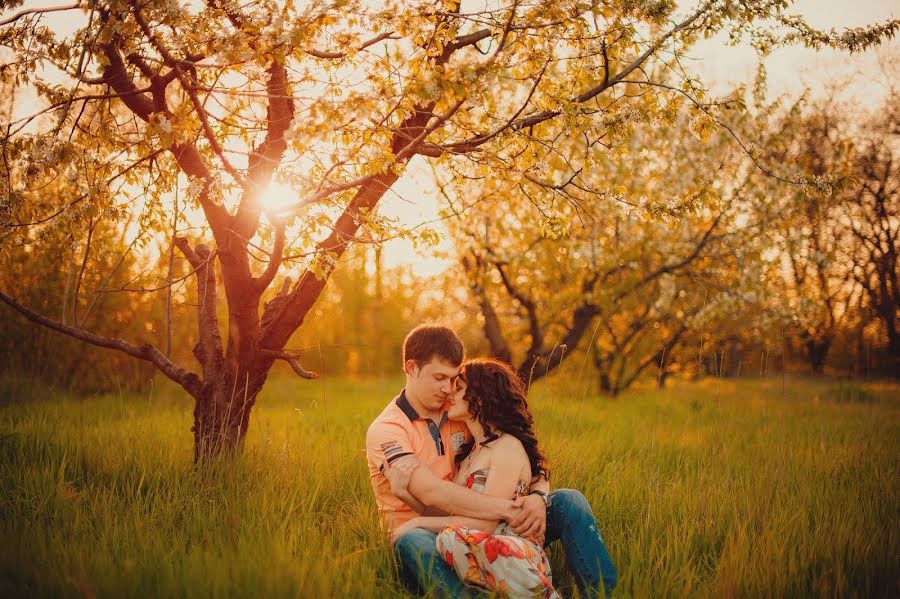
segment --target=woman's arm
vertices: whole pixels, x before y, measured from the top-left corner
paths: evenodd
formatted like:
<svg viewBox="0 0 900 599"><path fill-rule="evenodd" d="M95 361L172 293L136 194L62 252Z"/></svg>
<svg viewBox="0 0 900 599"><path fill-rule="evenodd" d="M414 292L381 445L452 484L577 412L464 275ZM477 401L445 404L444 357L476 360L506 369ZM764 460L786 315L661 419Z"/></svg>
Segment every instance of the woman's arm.
<svg viewBox="0 0 900 599"><path fill-rule="evenodd" d="M515 503L521 507L520 513L513 519L509 521L510 526L521 536L532 539L539 543L543 543L546 530L547 506L544 498L534 494L530 494L519 498ZM531 484L531 491L540 491L549 495L550 487L549 482L544 475L540 474Z"/></svg>
<svg viewBox="0 0 900 599"><path fill-rule="evenodd" d="M411 457L408 459L399 461L393 468L387 461L383 464L381 469L384 475L389 481L393 495L402 501L419 514L425 514L427 507L409 492L408 487L411 475L420 466L420 462Z"/></svg>
<svg viewBox="0 0 900 599"><path fill-rule="evenodd" d="M548 480L543 473L539 473L532 481L530 487L532 491L541 491L545 493L550 493L550 485Z"/></svg>

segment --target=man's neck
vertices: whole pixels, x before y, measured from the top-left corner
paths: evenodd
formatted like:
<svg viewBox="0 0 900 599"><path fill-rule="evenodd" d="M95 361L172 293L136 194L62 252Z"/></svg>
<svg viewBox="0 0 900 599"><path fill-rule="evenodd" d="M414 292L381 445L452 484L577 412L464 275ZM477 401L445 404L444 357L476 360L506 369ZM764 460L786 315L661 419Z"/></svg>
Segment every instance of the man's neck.
<svg viewBox="0 0 900 599"><path fill-rule="evenodd" d="M417 397L409 393L408 388L405 393L407 400L411 406L421 418L431 419L433 421L438 419L442 413L441 410L434 411L430 411L426 409Z"/></svg>

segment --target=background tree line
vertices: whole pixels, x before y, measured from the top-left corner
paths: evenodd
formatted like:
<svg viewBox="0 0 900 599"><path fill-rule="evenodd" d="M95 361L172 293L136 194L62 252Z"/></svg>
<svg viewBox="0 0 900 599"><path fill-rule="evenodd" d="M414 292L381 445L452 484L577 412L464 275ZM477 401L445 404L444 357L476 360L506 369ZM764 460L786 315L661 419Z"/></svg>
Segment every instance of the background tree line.
<svg viewBox="0 0 900 599"><path fill-rule="evenodd" d="M458 266L435 276L418 278L409 264L386 268L380 243L361 243L342 259L311 318L292 338L287 347L302 353L309 367L322 373L355 376L395 375L402 336L422 320L446 321L461 330L472 354L491 354L514 363L524 378L535 381L561 367L569 376L590 372L599 390L614 396L643 378L663 385L669 376L757 376L777 371L858 376L892 375L899 371L897 250L900 221L896 155L900 123L895 90L882 107L860 116L836 101L781 100L765 105L761 89L741 92L758 103L735 115L727 129L704 132L690 116L680 116L668 128L622 128L619 142L589 169L573 174L563 149L522 178L483 177L437 169L434 176L446 203L445 215ZM129 290L129 282L149 268L182 279L191 271L185 260L160 244L155 264L140 264L128 248L153 242L138 223L117 229L97 225L86 240L55 228L38 243L24 243L2 257L4 274L22 283L31 305L61 306L60 319L81 324L91 320L107 334L150 333L172 355L185 359L194 343L192 329L165 326L175 310L191 310L170 297L138 292L79 294L72 289L74 279L90 289ZM81 391L147 386L153 373L151 368L8 317L0 323L5 368ZM86 244L93 245L95 259L82 264ZM170 289L176 295L188 293L185 282ZM608 194L588 192L608 181Z"/></svg>
<svg viewBox="0 0 900 599"><path fill-rule="evenodd" d="M761 103L762 90L753 90L755 106L709 136L685 117L666 130L627 131L630 141L588 172L572 170L563 153L543 180L468 182L464 176L448 176L448 202L464 215L453 227L473 314L484 331L481 350L515 363L524 379L537 380L570 362L569 374L591 366L599 389L614 396L644 375L662 385L667 377L760 375L775 371L863 376L898 374L900 359L896 344L898 320L897 254L900 214L896 157L900 130L895 89L883 106L865 115L832 100ZM586 193L585 177L622 183L605 196ZM533 200L523 208L494 209L518 193ZM573 214L582 211L593 216L579 227Z"/></svg>
<svg viewBox="0 0 900 599"><path fill-rule="evenodd" d="M336 2L231 4L86 0L68 6L16 10L0 20L0 82L5 98L28 97L26 114L3 105L0 302L34 323L152 365L194 398L195 459L240 447L257 397L274 365L288 365L300 377L315 378L298 360L316 359L322 372L378 373L396 359L385 344L422 319L454 320L477 347L508 358L531 380L570 362L579 351L590 358L602 389L616 394L659 364L659 377L702 371L710 353L700 350L696 368L681 348L715 346L723 322L749 309L783 325L787 315L803 314L806 347L821 356L826 343L815 323L834 328L862 298L882 321L891 309L881 271L859 266L852 279L865 293L842 297L848 287L795 268L795 295L771 306L770 286L782 290L774 243L803 242L795 257L803 263L829 256L830 245L796 214L797 229L777 233L770 215L782 210L768 199L802 191L808 220L827 218L832 197L860 177L829 174L840 170L843 145L824 145L816 164L785 164L814 154L796 144L796 116L756 104L746 111L746 89L713 98L683 61L696 41L723 34L764 56L776 48L800 44L857 53L892 38L900 24L896 19L844 31L817 31L778 0L710 0L683 7L674 2L513 1L469 12L460 2ZM377 248L381 241L399 236L429 244L435 233L389 222L376 208L411 163L433 167L461 267L440 280L414 281L401 269L383 268ZM4 331L5 367L89 388L147 384L144 367L124 368L115 359L35 336L17 322ZM800 309L818 280L831 317ZM883 233L859 226L852 236L883 249ZM877 219L893 201L892 191L874 187ZM272 190L279 183L294 192L285 206ZM62 27L47 26L50 18L67 19ZM744 274L759 269L752 286Z"/></svg>

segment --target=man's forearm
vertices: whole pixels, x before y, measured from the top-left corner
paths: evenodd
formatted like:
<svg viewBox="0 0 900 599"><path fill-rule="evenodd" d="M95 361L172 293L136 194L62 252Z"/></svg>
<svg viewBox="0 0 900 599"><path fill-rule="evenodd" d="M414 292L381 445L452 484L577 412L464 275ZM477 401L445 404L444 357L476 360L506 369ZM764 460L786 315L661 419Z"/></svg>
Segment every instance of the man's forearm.
<svg viewBox="0 0 900 599"><path fill-rule="evenodd" d="M402 501L416 512L420 514L424 514L427 508L424 504L417 499L408 492L397 494L395 496Z"/></svg>
<svg viewBox="0 0 900 599"><path fill-rule="evenodd" d="M443 516L441 517L417 517L412 521L415 526L432 532L439 533L448 526L453 525L460 525L472 529L488 532L492 532L496 529L498 520L486 520L460 516Z"/></svg>
<svg viewBox="0 0 900 599"><path fill-rule="evenodd" d="M514 509L510 500L479 493L461 485L447 481L436 481L415 495L429 507L437 508L451 515L459 515L486 520L504 520L510 518L514 513Z"/></svg>

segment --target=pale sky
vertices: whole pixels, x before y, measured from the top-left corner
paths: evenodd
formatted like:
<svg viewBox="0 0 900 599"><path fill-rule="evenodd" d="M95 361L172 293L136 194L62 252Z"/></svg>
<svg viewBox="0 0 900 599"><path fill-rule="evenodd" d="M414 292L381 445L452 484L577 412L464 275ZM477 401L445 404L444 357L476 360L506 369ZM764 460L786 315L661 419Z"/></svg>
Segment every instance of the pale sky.
<svg viewBox="0 0 900 599"><path fill-rule="evenodd" d="M877 50L851 55L828 49L817 51L801 47L784 48L773 52L765 61L771 94L789 93L797 95L808 86L814 95L824 92L826 83L838 79L857 79L857 86L862 86L855 95L863 102L876 102L884 93L883 87L875 80L879 78L877 55L889 53L900 54L900 39L896 38L885 43ZM803 16L811 26L823 30L859 27L900 17L900 0L796 0L791 11ZM758 60L754 52L749 47L730 47L725 44L725 35L697 43L692 54L696 59L694 68L703 75L705 80L716 83L714 88L721 90L741 81L752 81ZM862 73L861 77L854 78L855 73Z"/></svg>

